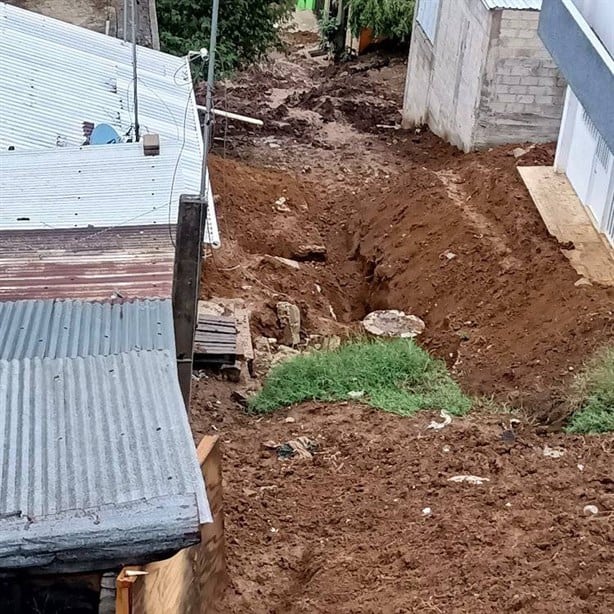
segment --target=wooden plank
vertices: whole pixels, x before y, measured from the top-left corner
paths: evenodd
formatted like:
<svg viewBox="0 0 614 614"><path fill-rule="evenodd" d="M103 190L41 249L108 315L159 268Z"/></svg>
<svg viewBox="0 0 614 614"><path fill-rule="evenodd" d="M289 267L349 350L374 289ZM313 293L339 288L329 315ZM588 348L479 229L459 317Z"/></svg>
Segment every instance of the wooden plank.
<svg viewBox="0 0 614 614"><path fill-rule="evenodd" d="M254 360L254 354L251 335L250 324L250 312L246 309L237 309L235 312L235 316L237 331L237 356L249 361Z"/></svg>
<svg viewBox="0 0 614 614"><path fill-rule="evenodd" d="M215 342L219 342L234 343L236 339L236 333L227 334L229 333L224 333L204 331L197 331L195 334L195 339L208 341Z"/></svg>
<svg viewBox="0 0 614 614"><path fill-rule="evenodd" d="M550 234L557 238L561 244L572 243L575 248L562 250L576 272L592 281L614 287L614 249L600 232L592 221L590 212L585 208L565 175L555 171L553 167L517 167L519 172Z"/></svg>
<svg viewBox="0 0 614 614"><path fill-rule="evenodd" d="M188 410L190 402L194 333L196 322L201 265L202 221L203 211L206 207L200 197L181 195L179 205L172 297L178 371L179 380L185 404Z"/></svg>
<svg viewBox="0 0 614 614"><path fill-rule="evenodd" d="M143 569L148 572L148 576L139 576L131 591L131 614L209 614L216 610L216 603L228 581L225 557L221 454L218 437L207 436L198 445L197 454L207 489L207 494L213 518L213 523L201 525L201 543L184 550L168 560L146 565ZM127 614L127 612L118 610L118 614Z"/></svg>

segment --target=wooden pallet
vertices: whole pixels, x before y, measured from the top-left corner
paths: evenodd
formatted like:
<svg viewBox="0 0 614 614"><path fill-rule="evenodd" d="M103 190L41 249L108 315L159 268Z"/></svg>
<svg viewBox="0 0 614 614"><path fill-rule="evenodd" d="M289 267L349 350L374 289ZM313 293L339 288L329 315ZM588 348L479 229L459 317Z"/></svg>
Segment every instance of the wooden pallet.
<svg viewBox="0 0 614 614"><path fill-rule="evenodd" d="M234 365L237 358L237 327L235 318L231 317L206 314L199 314L195 333L194 348L194 367Z"/></svg>

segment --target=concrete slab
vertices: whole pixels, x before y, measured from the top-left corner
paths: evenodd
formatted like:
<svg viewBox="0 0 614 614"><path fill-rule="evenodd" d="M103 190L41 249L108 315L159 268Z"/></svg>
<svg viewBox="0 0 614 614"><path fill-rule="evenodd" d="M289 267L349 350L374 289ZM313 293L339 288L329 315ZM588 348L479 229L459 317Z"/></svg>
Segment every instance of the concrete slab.
<svg viewBox="0 0 614 614"><path fill-rule="evenodd" d="M561 243L573 243L574 249L561 250L577 272L591 281L614 287L614 251L607 240L596 228L587 210L583 205L565 175L555 171L553 167L528 167L517 167L520 174L549 232Z"/></svg>

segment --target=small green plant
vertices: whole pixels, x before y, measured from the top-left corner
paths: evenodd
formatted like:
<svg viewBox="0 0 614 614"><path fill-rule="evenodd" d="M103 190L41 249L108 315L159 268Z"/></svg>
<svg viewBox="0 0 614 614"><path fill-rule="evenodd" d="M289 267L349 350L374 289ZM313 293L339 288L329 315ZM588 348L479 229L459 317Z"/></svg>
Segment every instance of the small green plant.
<svg viewBox="0 0 614 614"><path fill-rule="evenodd" d="M576 405L580 408L573 415L569 423L567 430L572 433L602 433L614 431L614 347L608 347L599 352L578 377L576 381Z"/></svg>
<svg viewBox="0 0 614 614"><path fill-rule="evenodd" d="M319 20L318 24L321 46L328 51L333 51L334 49L335 41L341 27L336 17L328 16L324 16Z"/></svg>
<svg viewBox="0 0 614 614"><path fill-rule="evenodd" d="M362 29L370 28L376 37L381 37L400 42L408 42L411 35L415 5L415 0L349 0L350 12L350 26L355 36L359 35Z"/></svg>
<svg viewBox="0 0 614 614"><path fill-rule="evenodd" d="M249 402L249 409L254 412L263 413L305 401L318 401L335 402L352 399L360 395L359 400L379 409L403 415L410 415L421 409L445 409L453 414L462 415L470 411L471 403L450 376L443 363L434 359L411 340L401 339L386 342L363 340L349 343L334 351L305 354L280 364L272 370L266 380L263 389Z"/></svg>

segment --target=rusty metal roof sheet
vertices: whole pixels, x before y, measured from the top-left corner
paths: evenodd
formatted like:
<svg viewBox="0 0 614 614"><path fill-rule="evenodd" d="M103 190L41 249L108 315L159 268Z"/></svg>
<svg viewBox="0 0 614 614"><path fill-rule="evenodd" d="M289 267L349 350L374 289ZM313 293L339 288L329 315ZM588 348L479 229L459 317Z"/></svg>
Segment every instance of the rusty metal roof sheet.
<svg viewBox="0 0 614 614"><path fill-rule="evenodd" d="M145 226L110 229L99 229L0 231L0 301L59 298L97 300L141 298L170 298L172 290L174 251L170 236L174 236L174 228Z"/></svg>
<svg viewBox="0 0 614 614"><path fill-rule="evenodd" d="M0 435L3 454L0 463L0 569L32 568L63 572L110 568L122 564L136 564L197 542L200 523L212 520L178 382L174 356L165 350L70 358L35 358L0 362Z"/></svg>
<svg viewBox="0 0 614 614"><path fill-rule="evenodd" d="M58 358L94 355L108 355L137 350L165 350L175 352L172 307L170 300L139 300L124 302L89 302L73 300L32 300L30 301L0 302L0 359L7 360L37 358Z"/></svg>

